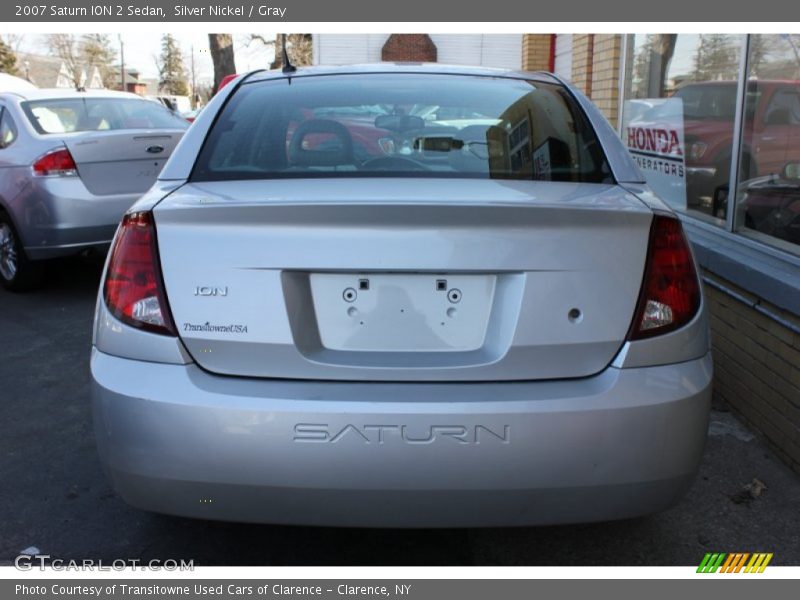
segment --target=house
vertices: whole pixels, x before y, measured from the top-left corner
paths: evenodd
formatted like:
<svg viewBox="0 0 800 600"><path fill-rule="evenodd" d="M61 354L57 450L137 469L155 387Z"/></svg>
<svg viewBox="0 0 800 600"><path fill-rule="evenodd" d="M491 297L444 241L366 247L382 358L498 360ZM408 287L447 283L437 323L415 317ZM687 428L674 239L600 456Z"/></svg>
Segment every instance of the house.
<svg viewBox="0 0 800 600"><path fill-rule="evenodd" d="M114 68L116 74L115 77L114 89L120 91L124 91L144 96L149 94L147 83L140 78L141 74L136 68L125 68L124 73L124 78L125 84L123 88L122 70L120 65L116 65Z"/></svg>
<svg viewBox="0 0 800 600"><path fill-rule="evenodd" d="M69 88L82 87L86 89L101 89L105 87L103 83L102 76L98 67L78 64L73 68L65 61L57 57L19 52L17 56L17 66L20 76L40 88Z"/></svg>
<svg viewBox="0 0 800 600"><path fill-rule="evenodd" d="M160 88L160 83L158 78L145 78L140 76L138 80L140 84L144 85L145 90L144 94L149 96L158 95Z"/></svg>

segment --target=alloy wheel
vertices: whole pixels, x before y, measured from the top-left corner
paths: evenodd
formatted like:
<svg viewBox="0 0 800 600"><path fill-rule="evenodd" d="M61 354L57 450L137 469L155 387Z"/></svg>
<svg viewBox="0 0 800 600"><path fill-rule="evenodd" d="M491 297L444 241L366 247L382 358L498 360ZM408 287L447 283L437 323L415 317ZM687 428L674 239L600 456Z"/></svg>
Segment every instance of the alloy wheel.
<svg viewBox="0 0 800 600"><path fill-rule="evenodd" d="M0 223L0 275L8 281L13 280L17 272L18 258L15 235L7 223Z"/></svg>

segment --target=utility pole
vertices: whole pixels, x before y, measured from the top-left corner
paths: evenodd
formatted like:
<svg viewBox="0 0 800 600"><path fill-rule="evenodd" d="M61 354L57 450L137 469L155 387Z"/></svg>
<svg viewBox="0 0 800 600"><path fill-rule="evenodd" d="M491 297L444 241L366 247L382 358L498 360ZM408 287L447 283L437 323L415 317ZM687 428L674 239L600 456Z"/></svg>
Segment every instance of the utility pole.
<svg viewBox="0 0 800 600"><path fill-rule="evenodd" d="M191 103L192 109L196 109L196 89L195 66L194 46L192 43L191 48L191 62L190 60L191 68Z"/></svg>
<svg viewBox="0 0 800 600"><path fill-rule="evenodd" d="M123 92L127 91L126 80L125 62L124 55L124 43L122 38L122 34L118 34L118 38L120 47L120 62L121 64L120 68L121 72L121 86Z"/></svg>

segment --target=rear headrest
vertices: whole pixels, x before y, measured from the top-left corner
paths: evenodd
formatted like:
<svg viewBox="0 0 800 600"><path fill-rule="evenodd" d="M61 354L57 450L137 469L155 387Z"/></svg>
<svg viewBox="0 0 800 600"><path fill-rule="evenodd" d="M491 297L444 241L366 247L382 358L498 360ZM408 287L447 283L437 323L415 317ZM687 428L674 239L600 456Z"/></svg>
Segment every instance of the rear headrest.
<svg viewBox="0 0 800 600"><path fill-rule="evenodd" d="M318 166L330 166L351 165L355 164L355 158L352 138L347 128L339 122L326 119L313 119L302 122L295 130L290 141L288 153L289 166L301 166L305 167ZM321 149L307 148L302 144L308 136L315 134L329 134L336 137L335 146L323 141Z"/></svg>

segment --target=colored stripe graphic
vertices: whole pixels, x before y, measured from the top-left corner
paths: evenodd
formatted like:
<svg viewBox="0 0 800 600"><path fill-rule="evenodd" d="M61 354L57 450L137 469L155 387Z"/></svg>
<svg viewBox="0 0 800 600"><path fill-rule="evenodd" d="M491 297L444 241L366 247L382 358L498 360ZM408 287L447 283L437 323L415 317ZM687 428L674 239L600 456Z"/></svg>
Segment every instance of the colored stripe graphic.
<svg viewBox="0 0 800 600"><path fill-rule="evenodd" d="M769 563L772 561L773 553L749 553L737 552L735 553L706 553L696 571L699 573L715 573L718 571L721 573L763 573Z"/></svg>
<svg viewBox="0 0 800 600"><path fill-rule="evenodd" d="M737 562L740 555L736 553L730 553L727 557L720 570L721 574L722 573L732 572L733 567Z"/></svg>
<svg viewBox="0 0 800 600"><path fill-rule="evenodd" d="M743 572L748 573L763 573L765 569L773 557L773 553L754 553L750 562Z"/></svg>
<svg viewBox="0 0 800 600"><path fill-rule="evenodd" d="M748 553L735 553L734 558L726 572L729 573L739 573L747 559L751 555Z"/></svg>
<svg viewBox="0 0 800 600"><path fill-rule="evenodd" d="M699 566L698 567L696 572L700 573L704 573L706 567L710 560L711 555L710 553L706 553L703 558Z"/></svg>
<svg viewBox="0 0 800 600"><path fill-rule="evenodd" d="M700 565L696 571L700 573L715 573L726 558L726 553L707 553L702 560Z"/></svg>

